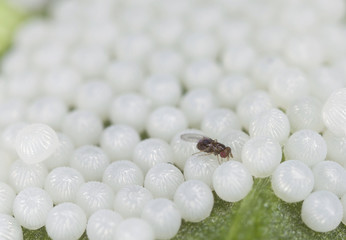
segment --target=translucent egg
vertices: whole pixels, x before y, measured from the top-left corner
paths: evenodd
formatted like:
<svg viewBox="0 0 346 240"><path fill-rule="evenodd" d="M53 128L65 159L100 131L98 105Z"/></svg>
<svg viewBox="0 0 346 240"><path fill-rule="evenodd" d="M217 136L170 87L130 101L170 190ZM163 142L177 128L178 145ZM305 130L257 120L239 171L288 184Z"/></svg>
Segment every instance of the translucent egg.
<svg viewBox="0 0 346 240"><path fill-rule="evenodd" d="M214 198L211 190L206 184L201 181L197 180L188 180L180 185L177 189L174 195L174 202L176 206L179 210L183 219L187 221L194 222L199 222L209 217L214 204Z"/></svg>
<svg viewBox="0 0 346 240"><path fill-rule="evenodd" d="M177 234L179 229L181 225L181 214L172 201L164 198L156 198L148 202L144 208L142 213L141 218L145 220L150 224L154 231L155 239L168 239L172 238Z"/></svg>
<svg viewBox="0 0 346 240"><path fill-rule="evenodd" d="M16 194L12 188L7 184L3 182L0 182L0 214L7 214L11 215L12 213L12 208L14 200L16 196Z"/></svg>
<svg viewBox="0 0 346 240"><path fill-rule="evenodd" d="M211 188L213 188L212 185L212 177L215 170L219 165L218 161L210 155L205 156L201 156L191 155L186 161L184 168L184 176L186 180L198 180L203 182Z"/></svg>
<svg viewBox="0 0 346 240"><path fill-rule="evenodd" d="M107 50L101 46L90 44L79 44L70 52L68 61L69 61L73 68L77 70L82 76L89 77L97 77L102 76L104 68L109 62L109 56Z"/></svg>
<svg viewBox="0 0 346 240"><path fill-rule="evenodd" d="M45 225L47 216L49 211L53 208L53 203L48 193L40 188L34 187L32 188L27 188L18 193L13 203L13 213L15 217L19 224L28 229L33 230L39 229Z"/></svg>
<svg viewBox="0 0 346 240"><path fill-rule="evenodd" d="M176 190L184 181L184 177L180 170L172 164L168 163L160 163L150 168L145 177L144 182L144 186L152 193L155 198L163 197L164 198L173 199L174 194Z"/></svg>
<svg viewBox="0 0 346 240"><path fill-rule="evenodd" d="M114 239L116 230L116 227L122 222L123 218L120 214L114 211L107 209L102 209L95 212L89 217L86 230L88 238L88 239L93 240L97 240L101 239L106 240L110 240Z"/></svg>
<svg viewBox="0 0 346 240"><path fill-rule="evenodd" d="M59 67L59 68L48 73L46 77L42 79L42 84L43 92L47 95L61 99L69 106L74 102L76 90L80 83L81 83L82 79L79 72L75 69L70 67Z"/></svg>
<svg viewBox="0 0 346 240"><path fill-rule="evenodd" d="M253 183L253 179L249 170L245 166L245 165L239 162L230 160L222 164L214 171L212 183L216 193L219 197L225 201L232 202L236 202L242 199L251 191Z"/></svg>
<svg viewBox="0 0 346 240"><path fill-rule="evenodd" d="M76 90L76 107L80 109L86 110L94 113L102 119L104 120L107 119L108 115L109 106L108 105L112 98L113 94L111 87L107 83L103 81L99 80L100 81L89 81L79 86Z"/></svg>
<svg viewBox="0 0 346 240"><path fill-rule="evenodd" d="M237 44L229 45L224 52L222 56L222 63L226 71L230 72L231 73L246 73L254 63L256 56L256 54L254 50L251 46L247 44L241 43L242 44Z"/></svg>
<svg viewBox="0 0 346 240"><path fill-rule="evenodd" d="M166 142L160 139L153 138L149 138L142 141L137 144L134 150L133 157L133 162L139 166L145 174L151 167L152 167L159 163L167 162L172 163L173 161L173 152L171 146Z"/></svg>
<svg viewBox="0 0 346 240"><path fill-rule="evenodd" d="M280 110L276 108L271 109L261 113L257 117L252 120L249 126L249 133L251 137L263 136L272 138L282 144L286 141L289 135L290 131L290 126L289 121L286 115Z"/></svg>
<svg viewBox="0 0 346 240"><path fill-rule="evenodd" d="M290 123L291 128L291 132L295 132L299 130L305 129L309 129L313 130L317 132L321 132L325 127L322 119L321 113L322 105L321 101L316 98L308 96L304 96L292 102L287 109L286 113Z"/></svg>
<svg viewBox="0 0 346 240"><path fill-rule="evenodd" d="M214 38L213 38L211 34L202 32L196 32L191 32L186 34L183 39L181 48L184 53L188 58L193 59L209 58L210 59L215 58L219 50L218 45Z"/></svg>
<svg viewBox="0 0 346 240"><path fill-rule="evenodd" d="M85 145L75 149L70 161L70 166L79 171L83 176L86 181L101 181L104 171L107 167L109 165L110 161L108 157L102 149L96 146L90 145Z"/></svg>
<svg viewBox="0 0 346 240"><path fill-rule="evenodd" d="M70 240L79 239L85 231L87 222L87 218L83 210L77 205L73 203L65 202L67 203L62 203L53 207L48 214L46 221L46 230L49 236L50 237L55 240Z"/></svg>
<svg viewBox="0 0 346 240"><path fill-rule="evenodd" d="M325 141L321 135L314 131L305 129L298 131L291 135L288 140L284 146L285 159L292 159L299 160L303 162L309 166L312 166L322 161L326 158L327 152L327 146Z"/></svg>
<svg viewBox="0 0 346 240"><path fill-rule="evenodd" d="M187 121L185 115L180 109L172 107L166 106L164 107L160 107L155 110L149 115L146 126L146 129L150 137L156 138L160 138L166 141L170 141L174 136L178 132L183 130L187 128Z"/></svg>
<svg viewBox="0 0 346 240"><path fill-rule="evenodd" d="M88 181L90 182L83 183L77 191L75 197L75 202L78 206L82 208L88 217L92 215L96 211L100 209L113 209L114 193L110 186L104 183L100 182L92 181Z"/></svg>
<svg viewBox="0 0 346 240"><path fill-rule="evenodd" d="M217 108L210 111L205 115L201 124L201 130L208 136L212 138L218 138L222 135L227 131L232 129L239 130L240 130L241 127L237 116L233 111L225 108Z"/></svg>
<svg viewBox="0 0 346 240"><path fill-rule="evenodd" d="M182 93L182 89L180 83L178 79L172 75L164 74L155 74L157 75L152 75L148 78L146 80L141 87L141 91L143 95L150 99L152 107L155 107L167 105L176 106L180 98Z"/></svg>
<svg viewBox="0 0 346 240"><path fill-rule="evenodd" d="M181 135L188 133L192 133L201 135L205 135L202 131L194 129L188 129L177 133L173 138L171 141L172 151L173 149L174 164L182 170L184 169L185 163L188 158L194 153L198 152L199 151L196 147L197 143L193 142L184 141L181 137Z"/></svg>
<svg viewBox="0 0 346 240"><path fill-rule="evenodd" d="M68 165L73 153L74 147L74 145L70 138L66 135L62 133L58 132L57 131L57 135L59 140L59 145L55 152L51 155L43 162L46 167L47 167L49 171L57 167L66 166Z"/></svg>
<svg viewBox="0 0 346 240"><path fill-rule="evenodd" d="M169 74L175 76L180 76L182 72L182 70L184 66L184 59L183 55L176 51L171 49L163 49L165 50L160 50L155 52L150 56L148 64L149 71L154 74Z"/></svg>
<svg viewBox="0 0 346 240"><path fill-rule="evenodd" d="M64 118L62 126L62 132L69 136L76 146L81 146L87 144L94 144L98 143L101 133L103 129L103 124L100 117L93 113L89 111L83 110L76 110L71 112Z"/></svg>
<svg viewBox="0 0 346 240"><path fill-rule="evenodd" d="M280 164L275 170L271 178L272 188L276 196L285 201L286 202L298 202L303 200L310 194L313 189L314 183L314 176L312 172L308 166L302 162L297 160L287 160Z"/></svg>
<svg viewBox="0 0 346 240"><path fill-rule="evenodd" d="M258 90L257 90L243 96L238 103L236 110L238 116L241 124L245 129L249 129L249 126L252 120L256 118L261 113L269 110L273 108L273 103L268 93L264 91Z"/></svg>
<svg viewBox="0 0 346 240"><path fill-rule="evenodd" d="M33 123L37 123L37 122L49 125L51 127L56 130L60 130L62 121L68 110L66 104L61 100L55 97L43 97L34 101L29 107L26 113L26 118L29 122Z"/></svg>
<svg viewBox="0 0 346 240"><path fill-rule="evenodd" d="M146 204L149 200L153 199L151 192L147 189L141 186L137 185L129 185L121 188L119 190L116 194L114 202L114 207L115 211L119 212L122 216L126 218L133 217L140 217L143 209Z"/></svg>
<svg viewBox="0 0 346 240"><path fill-rule="evenodd" d="M341 136L346 136L346 117L345 113L346 103L346 88L342 88L333 92L329 97L325 103L322 109L322 115L323 121L326 126L330 131L336 135Z"/></svg>
<svg viewBox="0 0 346 240"><path fill-rule="evenodd" d="M331 231L338 227L343 217L343 209L342 205L340 201L336 195L328 191L316 191L309 195L304 201L302 207L302 212L301 214L303 222L311 229L317 232L326 232Z"/></svg>
<svg viewBox="0 0 346 240"><path fill-rule="evenodd" d="M206 89L195 89L187 92L183 97L180 103L180 107L183 112L188 120L188 126L193 127L199 128L202 121L204 117L209 111L217 106L217 101L214 95L210 90Z"/></svg>
<svg viewBox="0 0 346 240"><path fill-rule="evenodd" d="M9 239L23 240L23 234L22 229L20 225L15 218L7 214L4 214L0 213L0 232L2 236L6 236Z"/></svg>
<svg viewBox="0 0 346 240"><path fill-rule="evenodd" d="M184 76L182 78L183 83L185 87L189 90L199 88L204 88L213 89L220 80L221 76L221 70L219 66L215 61L207 59L200 59L194 61L187 66L184 72Z"/></svg>
<svg viewBox="0 0 346 240"><path fill-rule="evenodd" d="M47 169L46 168L42 163L32 164L27 164L21 160L16 160L18 161L13 162L10 168L8 181L9 183L17 193L24 189L28 187L41 187L41 189L44 185L44 182L48 173Z"/></svg>
<svg viewBox="0 0 346 240"><path fill-rule="evenodd" d="M0 102L0 115L2 116L0 119L0 127L1 129L8 126L10 124L24 120L24 114L27 107L26 105L27 105L23 100L15 99L7 99L2 102Z"/></svg>
<svg viewBox="0 0 346 240"><path fill-rule="evenodd" d="M112 86L115 93L121 93L133 91L138 90L141 85L143 74L141 67L137 64L133 62L128 61L124 61L118 60L119 61L111 62L107 67L105 76L108 83Z"/></svg>
<svg viewBox="0 0 346 240"><path fill-rule="evenodd" d="M241 157L244 165L250 172L254 177L264 178L270 176L279 165L281 161L282 155L281 147L277 140L272 139L267 137L260 136L258 137L253 137L243 145Z"/></svg>
<svg viewBox="0 0 346 240"><path fill-rule="evenodd" d="M17 158L18 156L16 150L16 139L17 135L22 129L28 125L27 123L23 122L16 122L9 125L6 128L5 127L1 133L1 136L0 141L2 149L6 151L10 158Z"/></svg>
<svg viewBox="0 0 346 240"><path fill-rule="evenodd" d="M222 106L234 109L235 108L242 97L243 96L249 92L254 88L253 84L250 80L250 79L242 75L229 75L227 76L222 78L219 82L214 83L212 83L216 85L216 94L221 106Z"/></svg>
<svg viewBox="0 0 346 240"><path fill-rule="evenodd" d="M335 135L331 132L328 130L323 133L323 137L327 145L327 159L329 159L337 162L341 165L345 167L346 167L346 137L340 137Z"/></svg>
<svg viewBox="0 0 346 240"><path fill-rule="evenodd" d="M308 94L309 89L309 85L308 80L304 75L299 69L291 68L285 68L277 73L275 77L273 77L269 84L269 91L270 95L277 106L287 109L290 104L294 101Z"/></svg>
<svg viewBox="0 0 346 240"><path fill-rule="evenodd" d="M250 138L247 134L240 130L228 130L223 133L219 139L220 142L226 146L230 147L233 156L232 160L240 161L241 163L241 155L242 149L244 145Z"/></svg>
<svg viewBox="0 0 346 240"><path fill-rule="evenodd" d="M54 169L50 172L46 178L44 188L51 197L54 204L58 204L64 202L75 202L75 196L77 191L84 182L84 179L80 172L79 172L73 168L67 167L59 167Z"/></svg>
<svg viewBox="0 0 346 240"><path fill-rule="evenodd" d="M29 164L33 164L41 162L45 160L55 152L59 145L59 141L58 137L56 133L52 128L44 124L36 124L31 124L24 127L19 131L16 137L16 151L18 155L25 163Z"/></svg>
<svg viewBox="0 0 346 240"><path fill-rule="evenodd" d="M321 190L326 190L331 192L338 196L339 198L346 194L346 170L339 164L335 162L331 161L322 161L314 166L312 170L315 178L314 191Z"/></svg>
<svg viewBox="0 0 346 240"><path fill-rule="evenodd" d="M126 160L120 160L114 162L108 166L104 172L103 178L103 182L111 186L115 193L117 193L122 187L130 185L134 185L134 184L142 186L143 184L144 178L142 170L134 163L130 161Z"/></svg>
<svg viewBox="0 0 346 240"><path fill-rule="evenodd" d="M103 132L100 139L100 145L101 147L109 157L111 161L123 159L129 159L132 157L135 146L139 143L140 139L138 132L135 131L135 129L127 125L118 124L116 125L112 125L106 128Z"/></svg>
<svg viewBox="0 0 346 240"><path fill-rule="evenodd" d="M154 233L152 226L146 221L140 218L128 218L121 222L120 223L117 227L115 231L115 236L114 234L115 239L130 240L155 240Z"/></svg>

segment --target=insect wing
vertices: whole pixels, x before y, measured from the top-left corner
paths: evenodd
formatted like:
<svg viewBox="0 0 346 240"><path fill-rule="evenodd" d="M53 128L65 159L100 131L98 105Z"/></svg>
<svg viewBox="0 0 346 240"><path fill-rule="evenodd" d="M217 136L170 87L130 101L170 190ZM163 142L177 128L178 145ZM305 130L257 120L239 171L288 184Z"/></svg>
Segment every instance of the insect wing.
<svg viewBox="0 0 346 240"><path fill-rule="evenodd" d="M185 140L183 141L194 142L199 142L201 139L206 138L208 138L204 136L199 134L189 133L185 133L187 134L182 134L181 137L181 139Z"/></svg>

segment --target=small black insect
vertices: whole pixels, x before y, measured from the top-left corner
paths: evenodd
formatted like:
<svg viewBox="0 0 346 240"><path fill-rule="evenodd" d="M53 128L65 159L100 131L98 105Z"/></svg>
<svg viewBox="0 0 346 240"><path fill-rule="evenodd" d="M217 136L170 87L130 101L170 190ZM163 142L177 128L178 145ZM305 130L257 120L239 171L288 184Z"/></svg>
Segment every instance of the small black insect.
<svg viewBox="0 0 346 240"><path fill-rule="evenodd" d="M230 147L224 145L224 144L220 143L216 140L214 140L208 137L198 134L190 133L186 133L188 134L182 134L181 137L184 141L195 142L197 142L197 149L198 149L202 152L209 154L213 154L222 158L227 158L227 160L231 157L233 158L232 152Z"/></svg>

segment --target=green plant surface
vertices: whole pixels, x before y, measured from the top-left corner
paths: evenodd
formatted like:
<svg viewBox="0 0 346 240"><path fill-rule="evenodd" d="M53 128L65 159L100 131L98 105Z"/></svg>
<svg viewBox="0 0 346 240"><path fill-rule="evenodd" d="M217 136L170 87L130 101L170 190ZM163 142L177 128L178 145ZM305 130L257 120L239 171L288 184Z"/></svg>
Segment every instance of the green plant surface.
<svg viewBox="0 0 346 240"><path fill-rule="evenodd" d="M289 204L277 198L271 189L270 178L256 179L252 190L245 199L236 203L229 203L222 200L215 195L215 204L211 216L199 223L195 223L183 222L180 230L173 240L203 240L205 239L212 240L274 240L278 239L283 240L339 240L346 239L346 227L342 224L335 230L325 233L318 233L311 230L305 226L300 217L301 207L302 203ZM42 240L49 239L44 228L35 231L31 231L24 229L24 239L31 240ZM80 239L87 240L86 233Z"/></svg>
<svg viewBox="0 0 346 240"><path fill-rule="evenodd" d="M0 55L3 54L6 49L10 46L14 32L19 23L25 18L25 14L7 3L5 0L0 0Z"/></svg>

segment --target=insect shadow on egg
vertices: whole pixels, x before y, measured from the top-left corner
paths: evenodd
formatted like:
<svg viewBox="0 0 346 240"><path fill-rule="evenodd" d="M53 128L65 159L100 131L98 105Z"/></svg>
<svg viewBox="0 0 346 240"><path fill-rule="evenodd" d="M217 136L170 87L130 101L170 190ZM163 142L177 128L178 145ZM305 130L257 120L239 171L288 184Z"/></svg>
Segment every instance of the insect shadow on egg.
<svg viewBox="0 0 346 240"><path fill-rule="evenodd" d="M196 146L198 150L200 150L201 151L193 154L206 154L204 155L214 154L218 159L219 163L222 163L221 162L219 158L220 155L221 159L225 159L229 160L230 157L233 158L232 152L230 147L223 145L225 144L219 143L216 139L212 139L208 137L198 134L190 133L186 133L188 134L182 134L181 137L182 140L190 142L196 142L197 144Z"/></svg>

